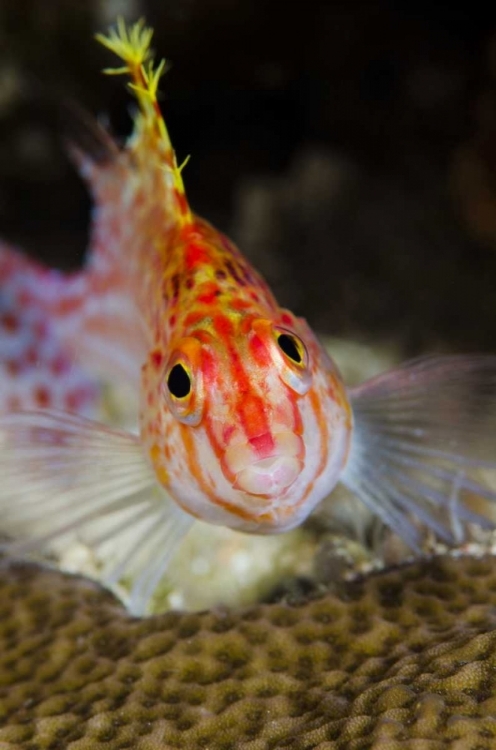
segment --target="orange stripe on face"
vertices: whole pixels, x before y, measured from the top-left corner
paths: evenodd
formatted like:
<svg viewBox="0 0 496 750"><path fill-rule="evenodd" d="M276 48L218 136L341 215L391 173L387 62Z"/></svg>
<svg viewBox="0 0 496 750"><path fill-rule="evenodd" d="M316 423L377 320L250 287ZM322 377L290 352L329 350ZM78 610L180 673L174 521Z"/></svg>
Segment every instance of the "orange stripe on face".
<svg viewBox="0 0 496 750"><path fill-rule="evenodd" d="M314 478L309 484L304 494L293 507L297 508L301 506L309 495L313 490L316 481L323 472L327 464L329 448L329 433L327 423L323 416L320 396L316 393L315 388L312 388L307 395L316 419L321 438L320 453L320 460Z"/></svg>
<svg viewBox="0 0 496 750"><path fill-rule="evenodd" d="M220 507L227 511L233 515L246 521L256 521L262 517L258 514L251 513L241 508L226 501L224 501L219 498L212 498L212 503ZM273 517L272 513L270 517Z"/></svg>
<svg viewBox="0 0 496 750"><path fill-rule="evenodd" d="M337 377L333 377L328 389L328 394L339 406L346 414L346 426L348 430L351 429L352 423L352 413L350 404L347 398L345 390L341 381Z"/></svg>
<svg viewBox="0 0 496 750"><path fill-rule="evenodd" d="M210 390L218 387L218 369L216 359L208 349L204 348L201 354L201 366L203 377L204 385L207 390Z"/></svg>
<svg viewBox="0 0 496 750"><path fill-rule="evenodd" d="M250 338L249 343L249 347L256 362L264 367L269 367L272 363L270 353L263 339L258 334L253 334Z"/></svg>
<svg viewBox="0 0 496 750"><path fill-rule="evenodd" d="M263 400L252 392L247 392L241 397L239 405L239 415L247 440L250 441L269 432L269 425L266 416L266 409Z"/></svg>
<svg viewBox="0 0 496 750"><path fill-rule="evenodd" d="M185 449L185 453L190 474L195 480L199 487L207 496L211 496L211 489L205 481L199 464L196 446L193 437L191 428L185 425L179 424L182 439Z"/></svg>
<svg viewBox="0 0 496 750"><path fill-rule="evenodd" d="M191 429L184 425L180 425L181 431L181 437L184 443L188 466L191 475L195 480L199 488L208 500L213 504L224 509L239 518L249 521L254 520L254 515L224 500L215 494L212 487L206 482L202 473L195 444L192 438L192 433ZM198 513L192 513L187 507L180 506L192 515L201 519L204 517Z"/></svg>
<svg viewBox="0 0 496 750"><path fill-rule="evenodd" d="M266 415L266 409L263 398L254 393L251 382L238 351L232 343L232 339L234 331L232 323L226 315L216 315L213 320L215 329L219 336L223 336L229 354L232 383L232 387L239 395L234 407L246 437L247 441L269 432L269 427Z"/></svg>
<svg viewBox="0 0 496 750"><path fill-rule="evenodd" d="M163 462L161 451L159 445L155 443L151 447L149 453L152 462L157 476L162 486L167 487L169 479L168 474Z"/></svg>

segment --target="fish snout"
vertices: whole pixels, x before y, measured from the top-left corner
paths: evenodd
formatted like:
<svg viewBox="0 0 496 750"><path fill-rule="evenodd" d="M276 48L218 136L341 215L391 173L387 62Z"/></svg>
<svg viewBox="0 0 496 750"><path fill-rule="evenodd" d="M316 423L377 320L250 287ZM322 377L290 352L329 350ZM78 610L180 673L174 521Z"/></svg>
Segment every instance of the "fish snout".
<svg viewBox="0 0 496 750"><path fill-rule="evenodd" d="M289 487L295 480L303 468L303 462L297 458L285 456L277 456L275 457L262 459L251 464L237 474L232 487L252 495L277 496Z"/></svg>
<svg viewBox="0 0 496 750"><path fill-rule="evenodd" d="M225 453L223 463L226 471L226 475L231 477L233 488L252 495L277 496L291 486L303 468L304 447L301 437L290 431L285 430L261 436L243 443L236 443L228 447Z"/></svg>

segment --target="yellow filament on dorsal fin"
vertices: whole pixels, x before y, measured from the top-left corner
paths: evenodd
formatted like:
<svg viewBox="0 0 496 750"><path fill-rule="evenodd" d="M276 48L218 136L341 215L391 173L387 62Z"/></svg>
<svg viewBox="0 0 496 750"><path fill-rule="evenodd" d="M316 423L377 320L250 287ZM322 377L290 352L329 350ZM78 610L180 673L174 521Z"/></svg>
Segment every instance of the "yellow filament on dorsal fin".
<svg viewBox="0 0 496 750"><path fill-rule="evenodd" d="M186 225L192 218L186 198L181 172L186 160L179 168L166 125L157 100L158 85L167 63L164 59L155 67L153 56L150 46L154 29L145 26L144 18L127 28L122 17L119 17L115 28L110 29L108 35L96 34L97 41L117 55L125 64L121 67L104 69L104 73L112 75L124 74L130 77L131 81L128 85L136 97L139 106L141 122L136 118L135 124L138 128L140 124L150 133L154 133L157 139L157 145L163 156L166 169L172 174L174 187L176 193L180 219Z"/></svg>

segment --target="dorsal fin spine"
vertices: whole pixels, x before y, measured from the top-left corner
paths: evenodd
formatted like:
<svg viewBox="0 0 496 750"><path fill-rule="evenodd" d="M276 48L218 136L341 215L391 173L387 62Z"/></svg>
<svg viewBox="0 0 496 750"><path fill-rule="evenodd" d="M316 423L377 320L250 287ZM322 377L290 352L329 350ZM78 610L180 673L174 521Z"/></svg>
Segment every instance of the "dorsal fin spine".
<svg viewBox="0 0 496 750"><path fill-rule="evenodd" d="M156 134L157 146L162 154L165 162L164 168L172 174L178 212L182 224L189 224L192 220L191 212L187 201L181 173L182 166L178 167L176 158L157 98L159 81L165 71L166 61L162 60L155 66L150 45L153 33L153 29L146 27L143 18L128 28L125 23L121 16L117 21L116 27L110 29L108 35L96 34L97 41L117 55L126 65L120 67L104 69L104 73L112 75L127 75L132 80L127 84L136 97L139 107L139 114L135 119L135 128L138 133L141 126Z"/></svg>

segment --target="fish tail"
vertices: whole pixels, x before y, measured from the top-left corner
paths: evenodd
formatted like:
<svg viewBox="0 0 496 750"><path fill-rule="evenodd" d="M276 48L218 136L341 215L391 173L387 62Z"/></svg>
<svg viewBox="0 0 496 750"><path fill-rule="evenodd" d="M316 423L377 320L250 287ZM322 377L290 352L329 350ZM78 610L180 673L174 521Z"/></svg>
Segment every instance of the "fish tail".
<svg viewBox="0 0 496 750"><path fill-rule="evenodd" d="M114 27L110 29L108 34L96 34L97 41L114 53L125 65L115 68L108 68L103 71L111 75L125 75L130 78L129 87L137 99L139 110L135 117L135 131L133 139L139 143L143 141L150 141L151 148L160 154L165 171L170 175L174 192L178 219L183 224L189 224L192 218L190 209L187 201L181 172L187 161L179 166L157 98L159 82L166 68L165 58L155 65L151 46L153 29L146 26L143 19L128 27L121 16Z"/></svg>
<svg viewBox="0 0 496 750"><path fill-rule="evenodd" d="M419 549L422 539L418 521L447 543L459 543L464 539L466 523L475 523L486 528L495 528L496 511L487 504L496 502L496 356L444 356L418 359L373 379L349 392L354 418L354 432L349 458L342 477L343 483L414 549Z"/></svg>

